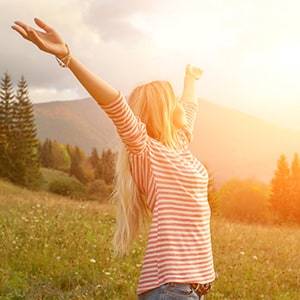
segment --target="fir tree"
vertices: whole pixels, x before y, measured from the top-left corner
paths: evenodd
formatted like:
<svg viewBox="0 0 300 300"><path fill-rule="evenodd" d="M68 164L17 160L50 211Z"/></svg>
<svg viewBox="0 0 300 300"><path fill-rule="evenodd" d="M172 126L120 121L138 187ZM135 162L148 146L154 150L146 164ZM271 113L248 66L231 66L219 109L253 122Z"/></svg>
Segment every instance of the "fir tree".
<svg viewBox="0 0 300 300"><path fill-rule="evenodd" d="M92 149L91 156L90 155L89 160L94 168L96 168L97 164L98 164L99 160L100 159L96 148L95 147Z"/></svg>
<svg viewBox="0 0 300 300"><path fill-rule="evenodd" d="M10 155L13 137L12 131L13 113L14 94L12 84L11 78L7 72L5 72L4 76L1 80L0 93L0 177L6 178L10 180L13 175L13 169L14 165Z"/></svg>
<svg viewBox="0 0 300 300"><path fill-rule="evenodd" d="M82 166L82 162L86 159L83 151L77 146L76 145L74 153L71 154L71 160L70 173L69 171L70 176L73 176L77 178L80 182L85 183L86 180L85 179L84 171Z"/></svg>
<svg viewBox="0 0 300 300"><path fill-rule="evenodd" d="M281 154L279 159L277 163L277 168L274 176L271 181L271 194L269 199L272 210L282 219L288 219L291 215L292 211L290 198L289 193L290 188L289 187L290 182L289 180L290 172L286 158L284 154Z"/></svg>
<svg viewBox="0 0 300 300"><path fill-rule="evenodd" d="M18 87L16 97L14 104L13 133L13 145L12 158L14 162L14 175L12 178L13 182L29 187L33 187L37 185L42 177L40 170L39 155L38 149L39 145L39 142L37 138L37 132L34 120L33 106L32 105L29 98L27 84L22 74L21 79L18 83Z"/></svg>
<svg viewBox="0 0 300 300"><path fill-rule="evenodd" d="M95 178L96 179L102 179L103 177L101 158L99 156L96 148L94 147L92 150L91 155L89 159L94 170Z"/></svg>
<svg viewBox="0 0 300 300"><path fill-rule="evenodd" d="M300 223L300 166L299 157L297 153L295 153L293 159L291 167L290 182L290 193L289 193L292 206L292 213L296 220Z"/></svg>
<svg viewBox="0 0 300 300"><path fill-rule="evenodd" d="M104 180L106 184L112 184L115 174L115 165L116 155L118 154L113 153L111 149L109 149L102 152L102 159L103 173L103 180Z"/></svg>
<svg viewBox="0 0 300 300"><path fill-rule="evenodd" d="M41 159L41 163L43 167L48 168L52 167L53 163L52 165L51 150L51 140L48 138L46 138L42 145L41 150L41 155L40 153Z"/></svg>

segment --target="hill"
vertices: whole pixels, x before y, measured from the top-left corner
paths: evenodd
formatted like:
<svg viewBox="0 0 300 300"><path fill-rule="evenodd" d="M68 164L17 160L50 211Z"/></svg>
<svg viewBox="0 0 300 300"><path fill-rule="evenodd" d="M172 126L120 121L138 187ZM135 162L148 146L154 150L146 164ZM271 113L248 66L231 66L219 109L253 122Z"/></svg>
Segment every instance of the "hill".
<svg viewBox="0 0 300 300"><path fill-rule="evenodd" d="M194 139L191 145L191 149L197 158L207 165L210 171L214 174L216 186L220 186L227 179L234 176L241 178L254 177L267 183L271 180L279 155L284 152L290 159L294 152L300 151L300 131L284 128L245 113L204 100L199 99L200 109L195 124ZM93 146L100 150L109 147L116 150L119 138L111 120L105 114L93 98L86 98L72 101L56 101L34 105L34 110L36 117L38 129L38 135L40 139L49 138L79 146L89 153Z"/></svg>

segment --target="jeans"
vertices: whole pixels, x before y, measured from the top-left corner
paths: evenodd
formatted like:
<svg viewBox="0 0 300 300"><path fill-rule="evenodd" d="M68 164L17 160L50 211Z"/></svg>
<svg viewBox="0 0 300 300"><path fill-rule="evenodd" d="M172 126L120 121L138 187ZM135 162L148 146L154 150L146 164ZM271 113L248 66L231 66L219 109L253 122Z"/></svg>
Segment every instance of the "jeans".
<svg viewBox="0 0 300 300"><path fill-rule="evenodd" d="M138 296L138 300L204 300L204 296L203 294L200 298L199 296L189 284L185 283L176 283L176 285L172 286L167 283L163 284L158 287L145 292L139 295Z"/></svg>

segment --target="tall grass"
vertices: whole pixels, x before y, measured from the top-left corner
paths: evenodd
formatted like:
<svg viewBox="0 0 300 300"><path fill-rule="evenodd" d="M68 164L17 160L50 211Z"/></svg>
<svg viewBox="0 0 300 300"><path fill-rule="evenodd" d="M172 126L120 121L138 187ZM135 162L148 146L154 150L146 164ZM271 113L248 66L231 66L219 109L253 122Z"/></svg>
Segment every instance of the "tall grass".
<svg viewBox="0 0 300 300"><path fill-rule="evenodd" d="M13 185L5 181L0 181L0 299L114 299L136 299L135 292L146 241L146 234L140 235L140 239L135 243L130 255L121 259L112 258L111 242L115 220L113 207L92 202L79 202L45 192L33 192ZM229 222L219 217L212 217L211 227L215 269L219 276L205 299L299 299L300 291L300 228L240 224Z"/></svg>

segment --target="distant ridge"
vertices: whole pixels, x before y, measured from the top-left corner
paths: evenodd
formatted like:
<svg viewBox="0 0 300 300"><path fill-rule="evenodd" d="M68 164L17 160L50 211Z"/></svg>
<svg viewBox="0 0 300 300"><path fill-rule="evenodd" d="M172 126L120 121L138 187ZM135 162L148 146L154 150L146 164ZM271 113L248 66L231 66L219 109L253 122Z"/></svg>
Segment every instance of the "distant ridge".
<svg viewBox="0 0 300 300"><path fill-rule="evenodd" d="M233 176L241 178L254 177L268 183L276 167L276 161L281 153L285 153L290 161L294 152L300 153L300 131L282 127L246 113L199 98L200 109L195 124L194 139L191 144L191 150L196 157L207 166L214 176L217 185ZM89 154L93 146L100 151L105 148L117 149L119 138L112 122L101 109L94 99L89 97L76 100L54 101L34 104L34 110L36 118L39 138L43 140L47 137L61 142L79 146Z"/></svg>

